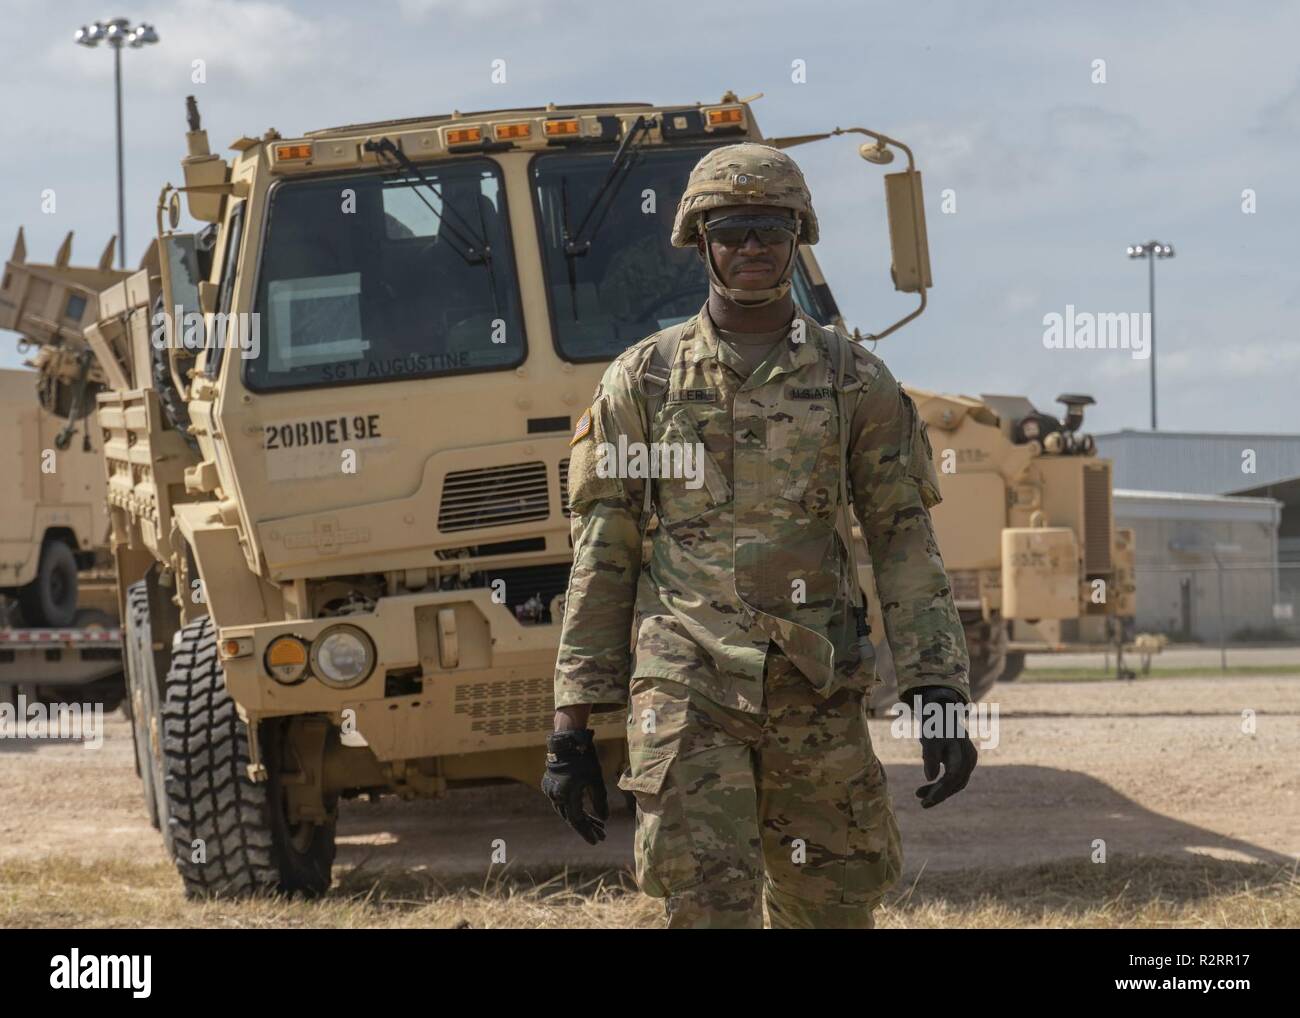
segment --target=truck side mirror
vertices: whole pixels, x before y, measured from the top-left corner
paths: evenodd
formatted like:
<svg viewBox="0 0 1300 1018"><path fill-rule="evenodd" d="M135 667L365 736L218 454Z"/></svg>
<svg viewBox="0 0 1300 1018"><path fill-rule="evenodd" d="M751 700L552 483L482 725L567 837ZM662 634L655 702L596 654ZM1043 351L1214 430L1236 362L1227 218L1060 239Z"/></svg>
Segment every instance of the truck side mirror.
<svg viewBox="0 0 1300 1018"><path fill-rule="evenodd" d="M160 280L163 298L163 335L172 382L178 393L188 393L188 379L180 361L191 361L206 345L206 328L202 314L201 287L196 234L191 233L170 233L159 237L160 253ZM158 322L150 324L156 335Z"/></svg>
<svg viewBox="0 0 1300 1018"><path fill-rule="evenodd" d="M917 293L933 285L932 280L920 172L911 169L885 175L886 201L892 258L891 275L895 288L900 292Z"/></svg>
<svg viewBox="0 0 1300 1018"><path fill-rule="evenodd" d="M896 290L920 295L917 308L881 331L863 334L858 328L853 330L852 337L856 342L878 341L915 319L925 310L927 303L926 291L932 284L921 177L910 148L898 140L861 127L835 128L827 133L770 139L767 143L779 149L841 135L856 134L867 136L872 142L859 145L858 153L866 161L882 166L894 162L894 148L903 153L908 161L906 170L885 175L886 201L891 250L891 276Z"/></svg>
<svg viewBox="0 0 1300 1018"><path fill-rule="evenodd" d="M202 313L196 235L192 233L170 233L160 238L161 253L160 264L164 308L167 314L165 336L169 350L183 347L185 321L183 316L189 313ZM201 341L196 349L203 347Z"/></svg>
<svg viewBox="0 0 1300 1018"><path fill-rule="evenodd" d="M860 144L859 154L863 159L877 165L886 165L894 160L893 148L903 153L908 161L905 170L885 175L886 201L891 250L891 275L896 291L918 294L919 302L916 308L881 331L864 335L855 328L852 337L857 341L878 341L918 317L927 305L927 290L932 284L920 173L915 168L913 153L905 144L880 133L857 127L847 129L836 127L829 135L858 134L868 136L874 144Z"/></svg>

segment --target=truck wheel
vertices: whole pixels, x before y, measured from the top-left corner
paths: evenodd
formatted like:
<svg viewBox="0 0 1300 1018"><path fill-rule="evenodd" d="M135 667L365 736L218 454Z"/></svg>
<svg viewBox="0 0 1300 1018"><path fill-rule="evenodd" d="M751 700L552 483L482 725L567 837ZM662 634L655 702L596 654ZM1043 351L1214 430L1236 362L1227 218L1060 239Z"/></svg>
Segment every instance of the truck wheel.
<svg viewBox="0 0 1300 1018"><path fill-rule="evenodd" d="M234 898L274 892L319 895L328 889L335 850L334 825L289 824L281 785L283 744L279 724L267 725L263 748L269 781L258 783L249 778L249 734L226 688L210 616L186 625L176 637L163 706L163 760L169 814L167 840L189 898Z"/></svg>
<svg viewBox="0 0 1300 1018"><path fill-rule="evenodd" d="M285 734L287 722L284 718L262 723L260 730L264 760L268 773L268 812L273 838L272 843L275 854L275 863L280 875L278 890L285 893L299 892L306 896L316 896L327 891L331 883L336 846L335 842L336 826L333 820L323 824L290 820L287 811L287 799L283 789L283 777L296 770ZM328 804L332 814L337 800Z"/></svg>
<svg viewBox="0 0 1300 1018"><path fill-rule="evenodd" d="M1013 652L1007 654L1006 661L1006 665L999 681L1006 682L1010 682L1019 677L1023 670L1025 665L1025 654L1022 652Z"/></svg>
<svg viewBox="0 0 1300 1018"><path fill-rule="evenodd" d="M141 780L149 819L154 829L161 829L166 803L161 776L161 754L160 749L161 719L158 707L158 688L149 612L149 598L146 581L140 581L128 587L125 642L128 696L130 700L136 771Z"/></svg>
<svg viewBox="0 0 1300 1018"><path fill-rule="evenodd" d="M19 597L25 620L31 626L67 627L72 625L76 614L78 593L78 569L73 551L62 539L48 539L43 544L36 578L21 590Z"/></svg>

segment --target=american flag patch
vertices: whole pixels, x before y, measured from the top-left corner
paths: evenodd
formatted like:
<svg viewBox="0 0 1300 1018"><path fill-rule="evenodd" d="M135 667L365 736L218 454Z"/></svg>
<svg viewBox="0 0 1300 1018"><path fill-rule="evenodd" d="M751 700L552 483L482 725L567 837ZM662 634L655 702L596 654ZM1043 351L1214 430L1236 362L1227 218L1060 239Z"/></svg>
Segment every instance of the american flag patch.
<svg viewBox="0 0 1300 1018"><path fill-rule="evenodd" d="M589 409L582 414L578 420L573 437L570 442L571 447L575 445L581 440L590 432L592 421L592 411Z"/></svg>

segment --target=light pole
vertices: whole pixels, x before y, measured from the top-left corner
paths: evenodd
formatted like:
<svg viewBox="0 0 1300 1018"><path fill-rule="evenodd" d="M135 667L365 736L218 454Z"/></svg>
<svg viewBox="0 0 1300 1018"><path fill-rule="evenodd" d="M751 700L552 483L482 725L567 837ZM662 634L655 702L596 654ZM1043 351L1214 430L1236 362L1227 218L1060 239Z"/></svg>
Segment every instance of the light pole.
<svg viewBox="0 0 1300 1018"><path fill-rule="evenodd" d="M126 239L124 229L123 134L121 67L120 58L123 45L139 48L159 41L159 36L152 25L143 23L133 27L127 18L114 18L107 21L96 21L92 25L79 28L73 37L78 44L93 48L104 40L114 51L115 94L116 98L116 140L118 231L118 261L120 269L125 267Z"/></svg>
<svg viewBox="0 0 1300 1018"><path fill-rule="evenodd" d="M1155 344L1155 302L1154 266L1156 258L1171 258L1176 255L1171 245L1152 240L1143 244L1131 245L1127 248L1127 254L1131 259L1146 258L1149 264L1149 301L1151 328L1150 341L1151 345L1150 354L1151 418L1151 431L1157 431L1156 369Z"/></svg>

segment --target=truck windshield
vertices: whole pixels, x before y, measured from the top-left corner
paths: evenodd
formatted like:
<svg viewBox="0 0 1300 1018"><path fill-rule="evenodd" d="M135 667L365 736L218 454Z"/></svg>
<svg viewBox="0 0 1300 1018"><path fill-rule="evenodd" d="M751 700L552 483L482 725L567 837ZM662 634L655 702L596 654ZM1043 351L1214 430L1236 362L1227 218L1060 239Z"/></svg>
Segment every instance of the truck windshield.
<svg viewBox="0 0 1300 1018"><path fill-rule="evenodd" d="M532 171L546 280L557 348L564 358L574 361L609 360L642 338L696 314L708 298L707 272L693 248L672 248L670 236L677 204L690 172L706 149L697 148L643 148L637 151L619 186L604 198L605 216L598 229L585 231L592 244L584 255L567 256L564 241L566 227L572 235L608 172L612 154L545 154L533 160ZM824 325L829 323L832 315L807 281L801 264L797 264L793 290L797 304Z"/></svg>
<svg viewBox="0 0 1300 1018"><path fill-rule="evenodd" d="M284 182L273 189L256 296L261 341L246 364L245 383L256 391L394 380L509 368L522 362L526 346L500 172L493 161L476 159L421 166L421 173L439 192L403 172ZM490 246L490 258L467 258L461 239L466 220ZM444 202L461 214L443 216Z"/></svg>

